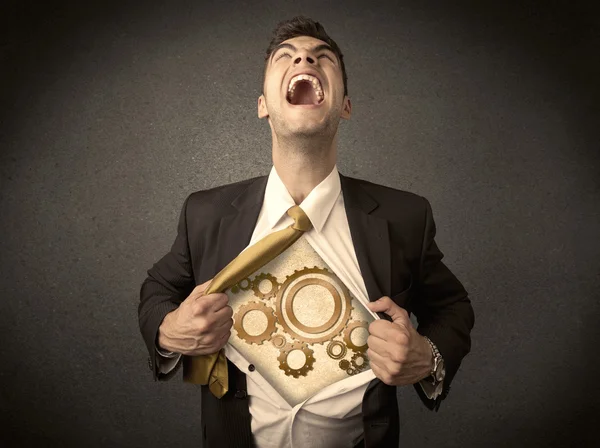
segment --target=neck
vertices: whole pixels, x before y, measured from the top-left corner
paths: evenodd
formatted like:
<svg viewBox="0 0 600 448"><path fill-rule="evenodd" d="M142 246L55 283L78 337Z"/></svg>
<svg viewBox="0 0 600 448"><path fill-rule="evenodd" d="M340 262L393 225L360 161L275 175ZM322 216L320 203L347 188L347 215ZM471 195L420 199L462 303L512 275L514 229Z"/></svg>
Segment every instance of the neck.
<svg viewBox="0 0 600 448"><path fill-rule="evenodd" d="M291 141L274 138L272 155L274 166L279 176L297 205L301 203L315 187L323 181L332 171L336 162L336 155L337 133L332 140L319 140L312 139L303 141L298 139Z"/></svg>

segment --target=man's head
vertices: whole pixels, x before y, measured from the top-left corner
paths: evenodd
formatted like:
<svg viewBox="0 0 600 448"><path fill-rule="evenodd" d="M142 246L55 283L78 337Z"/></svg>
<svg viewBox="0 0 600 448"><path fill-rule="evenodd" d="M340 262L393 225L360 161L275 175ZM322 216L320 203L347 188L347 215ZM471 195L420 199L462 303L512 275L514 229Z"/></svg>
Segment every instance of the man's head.
<svg viewBox="0 0 600 448"><path fill-rule="evenodd" d="M272 54L282 42L292 39L299 36L308 36L322 41L330 46L331 50L335 55L341 68L344 90L344 95L348 97L347 76L342 52L337 44L326 32L324 28L321 24L303 16L297 16L292 19L280 22L273 31L272 39L266 51L264 68L263 73L263 84Z"/></svg>
<svg viewBox="0 0 600 448"><path fill-rule="evenodd" d="M268 117L274 136L285 138L294 137L304 137L309 138L317 136L334 138L340 118L350 118L351 106L347 93L347 77L341 51L336 43L327 34L320 24L308 18L300 16L279 24L273 32L273 37L266 53L264 70L263 93L258 100L258 118Z"/></svg>

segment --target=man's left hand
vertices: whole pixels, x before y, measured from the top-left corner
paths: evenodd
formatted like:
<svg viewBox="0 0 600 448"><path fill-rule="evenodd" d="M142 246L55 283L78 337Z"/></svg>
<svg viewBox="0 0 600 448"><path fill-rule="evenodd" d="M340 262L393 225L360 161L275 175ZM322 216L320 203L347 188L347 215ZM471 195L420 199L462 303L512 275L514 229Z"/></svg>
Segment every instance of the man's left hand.
<svg viewBox="0 0 600 448"><path fill-rule="evenodd" d="M425 338L417 332L409 318L407 311L396 304L389 297L385 296L378 300L367 304L370 310L374 312L383 312L391 317L392 322L382 319L373 321L369 326L368 330L370 334L367 340L368 348L367 353L371 367L376 377L388 385L399 386L414 384L425 378L429 375L434 364L432 351L431 347Z"/></svg>

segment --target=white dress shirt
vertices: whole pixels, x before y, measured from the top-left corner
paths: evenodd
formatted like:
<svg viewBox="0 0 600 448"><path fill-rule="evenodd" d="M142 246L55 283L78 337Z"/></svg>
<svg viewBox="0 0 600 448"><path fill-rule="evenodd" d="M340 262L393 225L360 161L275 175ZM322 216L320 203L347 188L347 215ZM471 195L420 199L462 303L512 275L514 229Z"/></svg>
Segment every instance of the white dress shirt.
<svg viewBox="0 0 600 448"><path fill-rule="evenodd" d="M371 369L349 377L326 387L296 406L290 406L257 370L249 371L249 362L228 342L224 348L226 357L247 375L247 389L251 419L251 430L258 448L278 448L283 447L300 448L309 446L339 448L352 448L363 438L362 401L369 382L376 377ZM370 303L355 252L346 215L338 170L336 165L331 173L299 204L309 218L314 227L303 235L309 244L348 288L354 297L365 304ZM273 166L269 175L262 207L248 248L269 234L289 226L294 220L285 213L295 203ZM178 362L178 358L161 359L159 370L164 373L170 371ZM432 399L439 394L440 387L434 391L421 382L424 392ZM368 312L378 319L380 318L365 306Z"/></svg>

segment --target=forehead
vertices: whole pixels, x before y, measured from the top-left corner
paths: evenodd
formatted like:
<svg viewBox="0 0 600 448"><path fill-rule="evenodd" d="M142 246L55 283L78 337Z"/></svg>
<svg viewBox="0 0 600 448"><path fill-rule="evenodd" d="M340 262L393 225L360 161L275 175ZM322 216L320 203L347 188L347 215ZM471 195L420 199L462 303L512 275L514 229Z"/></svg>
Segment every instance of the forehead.
<svg viewBox="0 0 600 448"><path fill-rule="evenodd" d="M291 44L298 48L306 48L308 49L320 44L325 44L326 42L316 38L308 36L298 36L284 41L281 43L286 43Z"/></svg>

